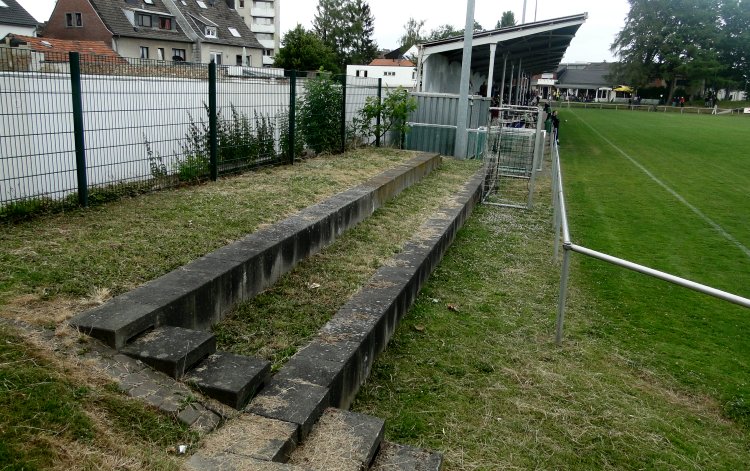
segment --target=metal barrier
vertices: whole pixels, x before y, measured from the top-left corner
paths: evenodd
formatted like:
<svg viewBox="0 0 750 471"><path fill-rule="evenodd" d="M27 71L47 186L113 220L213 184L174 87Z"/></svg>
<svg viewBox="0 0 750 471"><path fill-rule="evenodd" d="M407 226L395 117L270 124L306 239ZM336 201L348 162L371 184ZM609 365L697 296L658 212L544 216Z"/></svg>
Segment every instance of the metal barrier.
<svg viewBox="0 0 750 471"><path fill-rule="evenodd" d="M36 53L25 49L3 48L4 60L0 68L0 221L7 215L79 206L132 194L177 186L265 165L292 162L306 147L318 152L342 152L354 139L351 126L368 98L380 97L379 79L339 76L310 76L302 72L165 61L135 61L84 54ZM317 94L315 104L304 106L313 100L311 89ZM326 85L318 83L328 77Z"/></svg>
<svg viewBox="0 0 750 471"><path fill-rule="evenodd" d="M562 102L553 102L553 105L559 107L589 109L602 109L632 111L657 112L668 113L666 112L685 114L723 115L727 114L734 115L740 115L745 114L743 108L717 108L715 111L714 108L698 107L683 107L667 105L642 105L622 103L583 102L560 101Z"/></svg>
<svg viewBox="0 0 750 471"><path fill-rule="evenodd" d="M563 255L556 327L556 344L561 345L563 337L563 329L568 287L571 253L575 252L596 259L683 287L748 308L750 308L750 299L739 296L664 272L641 265L578 245L572 243L566 211L566 206L558 146L552 139L552 192L555 227L555 234L554 257L558 258L561 243L563 250Z"/></svg>

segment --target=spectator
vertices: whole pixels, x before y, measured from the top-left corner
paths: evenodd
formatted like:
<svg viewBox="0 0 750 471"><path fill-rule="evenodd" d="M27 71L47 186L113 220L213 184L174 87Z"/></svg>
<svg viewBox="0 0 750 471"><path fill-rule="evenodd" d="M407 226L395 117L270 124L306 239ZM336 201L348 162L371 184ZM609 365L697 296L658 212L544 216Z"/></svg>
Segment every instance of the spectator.
<svg viewBox="0 0 750 471"><path fill-rule="evenodd" d="M553 134L557 144L559 144L559 125L560 123L559 118L557 114L557 111L553 111L551 117L553 128Z"/></svg>

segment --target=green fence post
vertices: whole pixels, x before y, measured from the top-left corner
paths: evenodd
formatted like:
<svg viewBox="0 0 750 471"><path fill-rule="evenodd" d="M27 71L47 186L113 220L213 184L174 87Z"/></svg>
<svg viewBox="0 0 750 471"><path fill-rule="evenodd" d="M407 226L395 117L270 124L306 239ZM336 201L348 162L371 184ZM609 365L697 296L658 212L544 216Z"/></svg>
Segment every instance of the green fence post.
<svg viewBox="0 0 750 471"><path fill-rule="evenodd" d="M71 82L74 135L76 159L76 166L79 204L84 207L88 207L88 190L84 133L84 126L82 104L82 95L80 65L80 54L77 52L70 52L69 55Z"/></svg>
<svg viewBox="0 0 750 471"><path fill-rule="evenodd" d="M218 158L217 135L217 70L215 61L212 60L209 64L209 116L210 170L210 179L215 182L218 178Z"/></svg>
<svg viewBox="0 0 750 471"><path fill-rule="evenodd" d="M382 78L378 78L378 88L377 92L378 108L379 112L377 113L376 120L376 147L381 147L381 137L380 133L381 121L381 113L380 109L382 102Z"/></svg>
<svg viewBox="0 0 750 471"><path fill-rule="evenodd" d="M347 90L346 81L347 77L344 73L342 76L342 105L341 114L342 112L341 121L341 151L342 153L346 151L346 98Z"/></svg>
<svg viewBox="0 0 750 471"><path fill-rule="evenodd" d="M295 139L295 131L296 122L295 124L296 112L296 71L292 70L290 73L290 92L289 115L289 135L288 139L289 153L289 160L291 165L294 165L295 153L295 148L296 144Z"/></svg>

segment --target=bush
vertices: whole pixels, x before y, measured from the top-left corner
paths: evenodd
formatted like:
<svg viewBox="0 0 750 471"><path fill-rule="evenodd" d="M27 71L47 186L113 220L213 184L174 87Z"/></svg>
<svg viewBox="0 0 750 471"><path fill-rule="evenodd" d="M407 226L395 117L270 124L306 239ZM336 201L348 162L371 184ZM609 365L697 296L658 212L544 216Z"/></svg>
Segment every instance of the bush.
<svg viewBox="0 0 750 471"><path fill-rule="evenodd" d="M368 97L358 115L354 120L354 131L366 139L373 138L383 140L390 132L394 134L400 147L402 137L408 130L407 120L410 113L417 109L417 103L415 97L410 97L406 89L400 87L388 93L386 97L380 103L377 97ZM380 115L380 125L376 122Z"/></svg>
<svg viewBox="0 0 750 471"><path fill-rule="evenodd" d="M330 74L321 72L318 76L308 81L306 85L306 93L299 101L298 106L299 110L297 124L307 146L317 153L326 152L335 153L341 151L342 147L341 139L342 105L343 92L341 84L337 83Z"/></svg>

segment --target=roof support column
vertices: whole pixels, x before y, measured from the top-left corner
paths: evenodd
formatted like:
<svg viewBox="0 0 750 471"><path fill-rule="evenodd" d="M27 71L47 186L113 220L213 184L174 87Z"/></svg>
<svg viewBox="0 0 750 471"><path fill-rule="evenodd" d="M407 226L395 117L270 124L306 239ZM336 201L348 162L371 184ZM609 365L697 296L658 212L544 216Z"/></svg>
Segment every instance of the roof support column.
<svg viewBox="0 0 750 471"><path fill-rule="evenodd" d="M497 44L493 42L490 46L490 61L489 66L487 88L486 97L491 99L492 95L494 75L495 59Z"/></svg>
<svg viewBox="0 0 750 471"><path fill-rule="evenodd" d="M517 84L516 91L517 89L516 100L516 105L520 105L520 101L522 85L521 81L522 75L522 59L519 59L519 64L518 73Z"/></svg>
<svg viewBox="0 0 750 471"><path fill-rule="evenodd" d="M502 106L504 99L505 92L506 74L507 67L508 53L504 53L503 70L501 83L500 96L499 104Z"/></svg>
<svg viewBox="0 0 750 471"><path fill-rule="evenodd" d="M467 126L468 122L469 102L468 94L471 69L472 45L473 33L475 0L468 0L467 4L466 21L464 33L464 43L462 61L461 79L459 91L459 97L457 123L454 153L455 158L466 159L468 140Z"/></svg>
<svg viewBox="0 0 750 471"><path fill-rule="evenodd" d="M513 103L513 96L514 86L513 88L514 79L513 79L515 71L515 64L512 63L509 86L508 101L507 105L512 105Z"/></svg>

